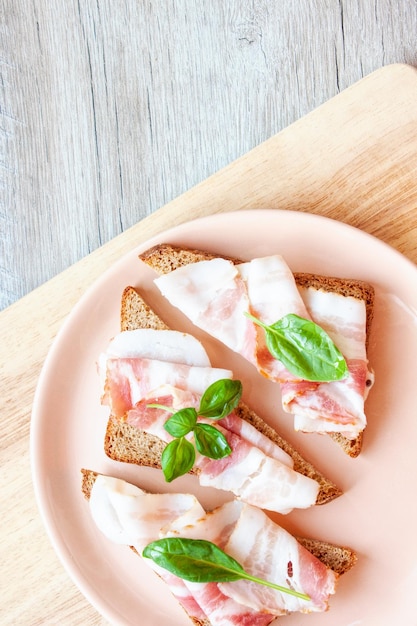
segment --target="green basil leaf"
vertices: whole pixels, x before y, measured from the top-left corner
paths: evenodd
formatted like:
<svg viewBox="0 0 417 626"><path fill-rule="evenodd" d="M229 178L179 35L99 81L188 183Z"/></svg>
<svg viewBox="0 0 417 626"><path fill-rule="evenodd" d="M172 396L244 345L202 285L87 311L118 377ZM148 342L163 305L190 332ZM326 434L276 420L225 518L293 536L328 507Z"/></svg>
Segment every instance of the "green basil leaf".
<svg viewBox="0 0 417 626"><path fill-rule="evenodd" d="M143 557L151 559L162 568L166 569L178 577L188 581L200 583L217 582L231 582L242 579L246 579L275 589L282 592L301 598L308 601L311 597L293 590L249 575L237 561L213 543L205 540L171 537L154 541L147 545L142 552Z"/></svg>
<svg viewBox="0 0 417 626"><path fill-rule="evenodd" d="M204 540L171 537L154 541L146 546L142 553L144 557L150 558L156 563L182 579L194 582L228 582L240 579L244 571L241 565L211 542Z"/></svg>
<svg viewBox="0 0 417 626"><path fill-rule="evenodd" d="M238 404L242 394L242 383L238 380L226 379L222 379L215 382L208 387L201 398L198 414L211 419L220 419L231 413Z"/></svg>
<svg viewBox="0 0 417 626"><path fill-rule="evenodd" d="M170 482L176 478L185 474L193 467L195 459L195 450L193 445L188 440L183 437L181 437L170 442L164 449L161 456L161 464L164 475L167 482Z"/></svg>
<svg viewBox="0 0 417 626"><path fill-rule="evenodd" d="M273 355L280 359L290 372L306 380L321 382L328 382L338 380L346 376L348 371L346 361L327 333L315 323L293 314L289 314L269 327L266 333L266 345Z"/></svg>
<svg viewBox="0 0 417 626"><path fill-rule="evenodd" d="M216 427L203 423L197 423L194 429L194 438L196 447L199 453L207 457L214 459L220 459L231 454L232 451L225 436Z"/></svg>
<svg viewBox="0 0 417 626"><path fill-rule="evenodd" d="M264 328L266 334L265 338L267 347L272 356L281 361L290 372L301 379L317 382L328 382L340 380L348 375L348 369L345 359L330 337L323 329L313 322L293 314L288 314L273 324L268 326L253 316L248 315L252 321Z"/></svg>
<svg viewBox="0 0 417 626"><path fill-rule="evenodd" d="M195 409L191 407L187 408L184 408L176 412L165 422L164 427L166 431L174 437L180 437L184 436L194 429L197 419L197 413Z"/></svg>

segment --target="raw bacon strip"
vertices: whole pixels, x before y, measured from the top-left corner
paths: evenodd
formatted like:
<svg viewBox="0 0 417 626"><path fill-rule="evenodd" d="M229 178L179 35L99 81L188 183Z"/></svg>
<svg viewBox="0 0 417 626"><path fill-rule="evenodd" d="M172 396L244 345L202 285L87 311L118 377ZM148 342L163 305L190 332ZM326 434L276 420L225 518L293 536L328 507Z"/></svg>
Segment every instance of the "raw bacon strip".
<svg viewBox="0 0 417 626"><path fill-rule="evenodd" d="M252 363L256 363L256 354L257 332L252 322L243 314L249 310L249 301L245 284L236 266L229 261L219 258L185 266L156 279L155 283L171 303L185 313L193 323L221 341L231 349L242 355Z"/></svg>
<svg viewBox="0 0 417 626"><path fill-rule="evenodd" d="M169 588L172 594L177 600L189 616L198 620L205 621L208 619L207 615L197 601L193 594L187 587L184 581L161 567L159 567L154 563L152 562L148 565L162 578Z"/></svg>
<svg viewBox="0 0 417 626"><path fill-rule="evenodd" d="M349 296L345 296L334 292L328 292L308 287L300 287L299 292L306 307L314 321L326 331L342 352L346 358L354 360L366 360L366 309L364 301Z"/></svg>
<svg viewBox="0 0 417 626"><path fill-rule="evenodd" d="M148 404L157 404L167 407L171 407L173 412L185 407L193 407L198 409L200 402L200 397L192 392L167 385L164 385L158 389L151 392L128 413L127 421L131 425L146 431L164 440L167 434L163 426L168 417L167 412L159 409L152 409ZM248 422L244 420L233 411L224 418L218 421L217 425L237 435L244 440L260 449L267 455L292 468L294 464L293 458L269 438L264 435Z"/></svg>
<svg viewBox="0 0 417 626"><path fill-rule="evenodd" d="M166 411L148 406L150 404L158 404L170 408L174 412L186 407L193 407L197 410L200 403L200 397L196 394L167 385L163 386L152 392L128 412L127 420L129 424L156 436L163 440L168 436L164 428L165 421L169 418ZM292 468L294 464L292 457L270 439L264 435L248 422L244 420L233 411L224 418L218 421L216 425L234 433L250 444L255 446L267 455Z"/></svg>
<svg viewBox="0 0 417 626"><path fill-rule="evenodd" d="M254 445L261 450L267 455L292 468L294 464L294 459L268 437L259 431L247 421L242 419L234 412L233 412L218 422L218 425L222 426L229 431L238 435L243 439Z"/></svg>
<svg viewBox="0 0 417 626"><path fill-rule="evenodd" d="M326 431L351 432L356 435L366 427L366 419L363 406L364 402L363 395L358 392L358 383L360 379L367 380L367 369L364 363L354 364L348 360L347 362L351 375L342 381L336 381L329 383L321 383L313 389L309 388L300 393L300 385L286 383L282 385L282 398L284 410L296 415L296 423L302 423L301 420L318 421L322 424Z"/></svg>
<svg viewBox="0 0 417 626"><path fill-rule="evenodd" d="M188 581L184 581L185 585L190 593L195 599L209 619L211 626L267 626L276 618L263 609L254 609L245 605L243 602L237 602L222 591L219 584L215 583L192 583Z"/></svg>
<svg viewBox="0 0 417 626"><path fill-rule="evenodd" d="M223 490L230 491L243 501L259 507L284 514L288 513L295 508L308 508L316 503L319 487L317 482L297 472L283 463L267 455L255 446L249 443L237 435L219 427L225 436L232 450L231 455L218 460L213 460L206 457L198 457L196 464L200 470L199 481L202 486L209 486Z"/></svg>
<svg viewBox="0 0 417 626"><path fill-rule="evenodd" d="M211 365L207 354L201 343L192 335L172 330L158 330L146 328L120 332L111 341L105 353L105 357L138 357L163 360L169 362L205 367Z"/></svg>
<svg viewBox="0 0 417 626"><path fill-rule="evenodd" d="M366 382L373 380L368 370L366 350L366 312L365 303L354 298L330 292L321 291L311 288L300 288L300 293L309 311L314 319L329 335L342 352L348 365L349 376L343 380L317 385L314 390L308 389L301 396L298 389L290 383L283 386L283 406L288 411L295 414L295 429L311 432L341 432L348 438L355 438L366 426L366 417L364 411L364 400L369 390Z"/></svg>
<svg viewBox="0 0 417 626"><path fill-rule="evenodd" d="M99 475L96 479L90 497L90 506L94 520L100 530L114 542L129 545L135 545L141 549L158 536L161 528L174 520L182 519L184 524L194 523L206 514L198 500L192 494L150 494L131 484L116 478Z"/></svg>
<svg viewBox="0 0 417 626"><path fill-rule="evenodd" d="M256 317L266 324L271 325L289 313L294 313L306 319L311 319L298 291L293 275L283 258L277 254L272 256L255 259L249 262L237 265L237 269L244 280L250 306L249 311ZM266 377L278 382L298 379L285 368L282 363L271 355L266 345L264 330L256 326L257 344L255 364L260 372Z"/></svg>
<svg viewBox="0 0 417 626"><path fill-rule="evenodd" d="M227 502L211 511L207 512L194 523L188 520L183 517L179 517L162 528L160 533L161 537L168 537L183 536L192 539L202 539L213 542L223 550L241 514L242 508L246 505L235 499Z"/></svg>
<svg viewBox="0 0 417 626"><path fill-rule="evenodd" d="M308 595L312 599L308 601L244 580L231 583L218 584L223 592L231 597L237 602L242 602L258 610L264 610L277 616L296 611L307 612L327 611L329 595L335 592L336 574L317 559L297 542L289 533L274 523L264 512L248 505L244 505L237 523L234 527L224 548L226 552L232 556L252 575L292 589Z"/></svg>
<svg viewBox="0 0 417 626"><path fill-rule="evenodd" d="M201 518L205 516L205 512L198 501L194 496L186 494L149 494L134 486L120 479L99 475L96 479L90 495L90 511L97 526L106 537L116 543L134 547L140 555L146 545L160 536L160 528L179 519L184 526L195 523ZM182 580L149 560L149 566L165 581L173 595L183 607L190 617L205 621L208 617Z"/></svg>
<svg viewBox="0 0 417 626"><path fill-rule="evenodd" d="M198 408L200 401L200 396L189 391L176 388L168 385L164 385L149 394L132 409L128 411L126 418L127 423L137 428L155 436L166 442L170 442L172 438L167 432L163 426L171 414L163 409L150 407L149 404L158 404L165 407L169 407L175 412L186 407L191 407Z"/></svg>
<svg viewBox="0 0 417 626"><path fill-rule="evenodd" d="M273 621L274 616L262 611L258 611L246 606L244 602L239 604L222 591L217 583L192 583L188 581L183 581L187 588L209 617L212 626L228 626L232 625L255 626L266 626ZM243 503L233 500L207 513L194 524L187 524L181 519L176 520L161 531L161 537L176 537L180 536L195 539L203 539L214 543L223 549L239 518L242 510Z"/></svg>
<svg viewBox="0 0 417 626"><path fill-rule="evenodd" d="M110 342L105 352L100 355L98 362L98 369L102 386L104 387L106 379L107 362L108 358L134 358L138 357L161 360L173 363L178 363L203 367L211 366L209 358L202 344L191 335L177 331L169 330L158 330L146 328L120 332Z"/></svg>
<svg viewBox="0 0 417 626"><path fill-rule="evenodd" d="M233 500L209 513L196 524L188 526L175 524L175 528L163 536L180 536L211 541L233 556L231 549L236 541L242 541L239 553L245 553L245 546L251 545L245 558L236 559L242 564L246 561L245 569L252 574L262 577L254 564L260 557L269 561L268 555L271 550L281 559L281 569L287 572L288 566L286 552L279 553L274 543L278 537L285 538L287 544L291 542L295 555L299 550L302 557L301 567L308 570L302 576L308 579L314 575L320 574L322 578L333 580L334 574L303 548L285 531L272 522L264 513L259 512L258 524L251 522L251 512L257 518L257 509ZM203 585L184 581L187 587L210 618L211 623L216 626L226 626L232 624L241 624L262 626L271 622L271 616L283 615L289 612L291 604L290 596L277 592L269 593L268 588L257 584L246 583L243 588L248 587L251 594L247 599L241 592L241 581L230 583L212 583ZM325 589L330 588L329 594L335 590L321 580L317 581L315 595L320 597L320 605L325 608ZM260 605L264 589L267 596L276 594L272 612L267 605ZM258 554L250 543L255 538L245 534L255 532L257 545L265 548L266 553ZM293 586L292 582L278 580L270 576L271 572L264 569L270 577L263 577L286 587ZM234 614L236 606L245 606L253 612ZM262 546L259 535L263 530L267 530ZM299 601L302 610L311 603ZM304 579L303 586L313 588ZM251 588L258 589L259 597ZM281 540L280 547L285 543ZM318 606L313 610L320 610Z"/></svg>
<svg viewBox="0 0 417 626"><path fill-rule="evenodd" d="M266 323L273 323L288 313L292 312L308 318L308 314L298 291L292 274L282 257L276 255L236 265L230 261L218 258L187 265L159 277L154 281L162 293L172 304L180 309L196 325L212 335L255 365L264 375L277 381L295 379L281 363L272 357L266 348L262 330L253 324L244 314L250 312Z"/></svg>
<svg viewBox="0 0 417 626"><path fill-rule="evenodd" d="M122 417L127 411L131 409L147 395L150 391L166 384L202 395L209 385L220 379L232 378L232 371L223 369L208 367L199 367L178 363L173 363L156 359L138 358L108 358L106 364L106 378L102 403L110 406L113 414L118 417Z"/></svg>
<svg viewBox="0 0 417 626"><path fill-rule="evenodd" d="M127 411L135 406L150 391L167 384L196 393L201 395L210 384L222 378L231 378L233 373L229 370L211 367L208 356L201 343L190 335L176 331L145 329L121 332L111 341L105 353L100 356L99 368L103 389L102 403L110 406L113 414L121 418Z"/></svg>

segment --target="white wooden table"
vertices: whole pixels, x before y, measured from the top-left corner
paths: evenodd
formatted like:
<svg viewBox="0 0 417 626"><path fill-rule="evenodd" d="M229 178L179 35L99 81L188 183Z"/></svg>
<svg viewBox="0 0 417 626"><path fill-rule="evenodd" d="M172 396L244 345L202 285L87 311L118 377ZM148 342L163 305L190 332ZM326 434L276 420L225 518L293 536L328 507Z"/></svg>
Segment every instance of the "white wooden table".
<svg viewBox="0 0 417 626"><path fill-rule="evenodd" d="M417 63L417 3L413 0L292 0L282 1L206 0L144 1L132 0L3 0L1 71L1 184L0 309L5 307L274 134L372 71L393 62Z"/></svg>
<svg viewBox="0 0 417 626"><path fill-rule="evenodd" d="M167 228L191 218L226 210L279 207L313 212L344 221L381 238L417 263L417 70L394 65L348 90L359 78L394 62L413 64L417 61L417 3L412 0L247 2L165 2L61 0L2 0L2 126L1 291L0 334L0 480L1 498L0 553L0 624L16 626L107 624L69 579L46 536L33 495L29 457L29 431L33 395L41 367L56 332L83 291L126 250ZM302 117L341 91L341 95L306 117ZM298 123L275 136L299 117Z"/></svg>

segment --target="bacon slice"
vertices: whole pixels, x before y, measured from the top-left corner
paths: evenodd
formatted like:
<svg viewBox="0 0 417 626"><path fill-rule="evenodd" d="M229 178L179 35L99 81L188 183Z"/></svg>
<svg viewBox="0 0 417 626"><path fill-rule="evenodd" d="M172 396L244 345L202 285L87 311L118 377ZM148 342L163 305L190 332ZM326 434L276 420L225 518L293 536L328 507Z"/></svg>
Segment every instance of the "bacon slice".
<svg viewBox="0 0 417 626"><path fill-rule="evenodd" d="M291 468L294 466L294 459L268 437L259 431L247 421L242 419L234 412L233 412L218 422L218 425L223 427L227 430L240 436L241 438L254 445L267 455L286 465Z"/></svg>
<svg viewBox="0 0 417 626"><path fill-rule="evenodd" d="M170 408L175 412L185 407L193 407L198 409L200 402L200 397L191 391L183 390L168 385L164 385L149 394L143 401L136 404L128 413L127 420L131 425L144 430L164 440L167 435L164 426L167 416L166 412L160 409L148 407L149 404L158 404ZM254 445L268 456L291 468L294 464L293 458L269 438L263 434L248 422L239 417L234 411L219 421L215 425L237 435L249 444Z"/></svg>
<svg viewBox="0 0 417 626"><path fill-rule="evenodd" d="M232 372L226 369L207 367L201 367L164 361L157 359L137 358L111 358L106 361L106 379L101 403L110 405L113 415L120 417L142 400L150 391L158 388L165 384L201 395L213 383L221 379L232 378Z"/></svg>
<svg viewBox="0 0 417 626"><path fill-rule="evenodd" d="M370 379L365 348L366 330L366 311L364 302L348 297L315 289L298 289L293 276L283 258L279 254L236 265L222 258L190 264L157 278L155 282L163 295L184 313L197 325L249 360L266 377L280 384L284 410L295 415L295 425L297 429L325 432L342 432L347 436L353 438L367 426L363 405L366 394L366 384ZM311 319L327 331L346 359L350 375L341 381L326 383L318 383L300 380L289 372L267 349L264 331L250 321L244 313L250 313L268 325L277 321L290 312L307 319ZM217 304L222 312L222 324L213 322ZM217 290L218 277L226 275L228 281ZM200 300L203 287L211 297ZM237 338L238 331L251 340ZM232 326L236 331L230 332ZM253 327L251 332L248 323Z"/></svg>
<svg viewBox="0 0 417 626"><path fill-rule="evenodd" d="M184 525L196 523L200 518L205 516L205 512L196 498L188 494L150 494L133 485L122 480L107 476L99 475L96 479L91 492L89 504L92 517L100 531L113 542L134 547L140 555L146 545L160 536L161 528L175 522ZM190 617L200 620L207 620L207 615L182 580L149 560L149 565L165 582L174 596L183 607Z"/></svg>
<svg viewBox="0 0 417 626"><path fill-rule="evenodd" d="M132 358L137 357L158 359L170 362L205 367L210 366L210 361L204 348L200 342L190 334L172 330L158 330L145 328L119 332L108 345L105 355L105 360L109 357L119 357Z"/></svg>
<svg viewBox="0 0 417 626"><path fill-rule="evenodd" d="M283 514L289 513L293 508L307 508L315 504L319 487L317 482L297 472L287 465L267 455L261 450L234 433L221 429L232 449L232 454L219 460L213 460L206 457L198 457L196 464L200 470L199 481L202 486L209 486L231 492L242 500L256 506Z"/></svg>
<svg viewBox="0 0 417 626"><path fill-rule="evenodd" d="M252 261L237 265L237 269L246 287L249 303L248 311L267 325L272 324L288 314L293 313L310 320L309 315L299 293L292 273L282 257L277 255L252 260ZM258 370L266 377L278 382L293 380L298 380L285 367L282 363L271 355L266 345L264 331L256 325L257 341L256 354L254 363Z"/></svg>
<svg viewBox="0 0 417 626"><path fill-rule="evenodd" d="M349 376L345 379L331 383L319 384L314 391L309 390L300 397L296 388L291 388L291 383L283 389L283 403L287 410L295 414L295 429L310 432L341 432L348 438L355 438L366 426L366 417L364 411L364 402L374 378L368 370L366 350L366 312L365 303L349 296L343 296L337 293L321 291L311 288L300 288L300 294L314 321L326 331L344 355L349 369ZM320 416L316 414L320 405Z"/></svg>
<svg viewBox="0 0 417 626"><path fill-rule="evenodd" d="M208 386L219 379L232 378L232 371L225 369L211 367L209 358L202 344L189 334L168 330L139 329L131 331L123 331L113 338L106 351L99 356L98 368L103 389L102 403L109 405L114 416L121 417L147 395L149 391L168 384L178 389L187 390L201 395Z"/></svg>
<svg viewBox="0 0 417 626"><path fill-rule="evenodd" d="M292 589L308 595L311 599L307 601L246 580L218 584L223 592L238 602L243 602L254 609L263 610L278 616L291 612L319 612L327 610L329 596L335 593L336 574L317 559L297 542L289 533L275 523L260 510L244 504L238 521L234 527L224 548L226 552L232 556L252 575Z"/></svg>
<svg viewBox="0 0 417 626"><path fill-rule="evenodd" d="M244 314L249 308L248 294L244 282L241 278L237 267L230 262L219 258L188 265L156 279L155 283L168 300L183 311L195 325L204 329L233 350L239 353L253 363L256 358L256 350L257 332L254 326Z"/></svg>

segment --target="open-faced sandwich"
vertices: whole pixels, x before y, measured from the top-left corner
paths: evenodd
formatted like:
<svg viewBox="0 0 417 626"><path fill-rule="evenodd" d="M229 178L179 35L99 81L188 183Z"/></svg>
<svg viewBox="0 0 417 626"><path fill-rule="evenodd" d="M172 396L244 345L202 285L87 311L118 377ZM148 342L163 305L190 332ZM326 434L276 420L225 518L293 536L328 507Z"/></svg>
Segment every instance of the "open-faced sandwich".
<svg viewBox="0 0 417 626"><path fill-rule="evenodd" d="M278 254L245 262L218 256L208 252L161 244L140 255L140 259L160 274L155 283L165 297L196 325L251 362L261 374L280 385L284 410L293 415L295 430L330 434L352 458L360 454L366 421L364 403L373 381L373 375L368 366L367 347L373 312L374 289L363 281L301 273L293 274L283 258Z"/></svg>
<svg viewBox="0 0 417 626"><path fill-rule="evenodd" d="M150 494L135 486L117 478L106 476L84 469L82 473L82 490L89 503L92 516L97 526L107 538L116 543L128 546L144 557L147 563L164 581L196 626L230 626L238 624L266 626L279 616L297 612L307 613L327 610L330 596L335 593L337 579L354 565L356 558L353 551L320 541L297 539L275 523L260 509L236 500L230 501L207 513L194 495L178 493Z"/></svg>
<svg viewBox="0 0 417 626"><path fill-rule="evenodd" d="M133 287L127 287L122 295L121 314L121 331L110 342L106 351L100 356L99 365L103 391L102 402L110 407L105 443L105 453L114 460L163 469L168 481L188 471L197 475L201 485L213 487L230 492L244 501L268 510L285 513L294 508L307 508L315 504L324 504L341 495L341 490L240 400L241 387L231 371L212 367L202 343L190 335L169 329Z"/></svg>

